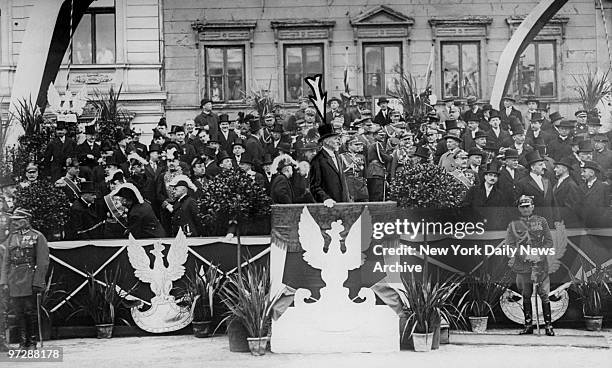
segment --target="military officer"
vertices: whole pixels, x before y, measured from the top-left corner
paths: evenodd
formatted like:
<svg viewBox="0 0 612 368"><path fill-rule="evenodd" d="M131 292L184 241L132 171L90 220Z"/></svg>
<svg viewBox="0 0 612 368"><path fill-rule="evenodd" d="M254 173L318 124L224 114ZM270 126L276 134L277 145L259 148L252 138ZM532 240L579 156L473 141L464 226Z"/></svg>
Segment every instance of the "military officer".
<svg viewBox="0 0 612 368"><path fill-rule="evenodd" d="M4 243L6 250L6 256L3 262L0 278L0 284L3 289L8 289L8 293L16 315L19 328L20 349L36 349L38 327L37 318L37 295L44 290L46 273L49 265L49 251L46 238L39 231L32 229L30 225L31 213L23 208L16 208L11 216L11 232Z"/></svg>
<svg viewBox="0 0 612 368"><path fill-rule="evenodd" d="M553 244L551 232L545 217L533 215L534 205L533 197L523 195L519 198L518 207L520 214L520 218L511 222L508 227L505 242L512 248L517 250L516 254L511 258L509 265L516 274L516 282L522 296L525 321L524 328L519 334L533 334L532 315L532 305L531 300L534 282L537 287L537 292L541 299L546 335L555 336L552 326L551 308L549 299L550 285L550 279L548 273L548 262L546 256L530 253L526 249L545 248L552 248Z"/></svg>

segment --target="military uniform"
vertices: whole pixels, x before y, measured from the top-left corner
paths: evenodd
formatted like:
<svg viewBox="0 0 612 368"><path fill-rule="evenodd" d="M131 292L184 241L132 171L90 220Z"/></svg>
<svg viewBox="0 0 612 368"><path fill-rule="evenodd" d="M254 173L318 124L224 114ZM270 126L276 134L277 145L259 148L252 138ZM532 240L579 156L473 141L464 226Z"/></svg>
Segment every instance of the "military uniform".
<svg viewBox="0 0 612 368"><path fill-rule="evenodd" d="M34 288L43 289L45 285L45 279L49 263L49 251L46 238L38 231L27 227L20 230L11 232L4 243L6 250L0 277L0 285L8 285L8 293L11 299L20 329L20 343L22 348L35 347L38 333L36 296Z"/></svg>
<svg viewBox="0 0 612 368"><path fill-rule="evenodd" d="M537 292L541 299L544 318L548 336L550 328L550 335L554 335L552 328L551 310L549 298L550 286L550 279L548 273L548 264L546 256L539 255L535 256L521 252L521 246L533 248L553 248L551 231L545 218L537 215L531 215L511 222L508 227L505 242L512 248L518 249L516 255L510 259L509 265L516 274L516 282L523 299L523 307L525 319L525 328L520 334L529 334L533 333L531 299L533 291L533 283L537 283ZM530 198L531 204L534 202Z"/></svg>
<svg viewBox="0 0 612 368"><path fill-rule="evenodd" d="M8 298L7 291L4 287L0 287L0 352L4 352L8 351L8 348L6 339L7 313L7 302ZM6 251L6 247L2 244L0 244L0 275L4 269L4 262Z"/></svg>

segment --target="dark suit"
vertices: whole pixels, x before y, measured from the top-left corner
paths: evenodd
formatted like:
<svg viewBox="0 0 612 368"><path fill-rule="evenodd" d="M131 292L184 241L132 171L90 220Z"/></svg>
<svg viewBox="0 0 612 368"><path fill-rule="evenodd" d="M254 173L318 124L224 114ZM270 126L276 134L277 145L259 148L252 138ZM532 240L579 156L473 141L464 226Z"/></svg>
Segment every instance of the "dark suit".
<svg viewBox="0 0 612 368"><path fill-rule="evenodd" d="M64 171L64 167L66 164L66 159L74 156L76 149L76 142L70 138L66 137L63 144L58 138L54 138L48 145L44 155L44 159L49 168L49 175L51 175L53 181L55 181L63 175Z"/></svg>
<svg viewBox="0 0 612 368"><path fill-rule="evenodd" d="M133 142L134 149L138 155L145 159L148 159L148 150L147 146L140 142Z"/></svg>
<svg viewBox="0 0 612 368"><path fill-rule="evenodd" d="M206 114L202 112L193 119L197 127L203 127L208 126L209 137L217 137L219 131L218 122L219 120L218 115L213 112Z"/></svg>
<svg viewBox="0 0 612 368"><path fill-rule="evenodd" d="M259 138L251 134L247 138L245 144L245 153L243 154L250 156L255 166L259 168L264 159L265 150Z"/></svg>
<svg viewBox="0 0 612 368"><path fill-rule="evenodd" d="M487 198L485 186L484 183L477 186L474 186L469 189L464 200L464 206L469 206L475 210L487 220L487 229L502 229L506 227L508 222L507 219L509 214L506 208L512 206L512 194L503 191L496 183L492 188Z"/></svg>
<svg viewBox="0 0 612 368"><path fill-rule="evenodd" d="M311 162L310 176L311 180L310 182L311 192L317 202L323 202L328 199L332 199L337 202L349 202L349 196L348 187L343 172L342 160L336 154L336 161L340 167L337 169L330 155L322 148L313 158Z"/></svg>
<svg viewBox="0 0 612 368"><path fill-rule="evenodd" d="M534 214L545 217L548 222L552 224L555 218L553 209L554 203L553 185L549 179L542 175L542 180L544 188L543 192L530 174L528 174L517 182L515 196L516 201L521 195L532 196L533 198L535 209Z"/></svg>
<svg viewBox="0 0 612 368"><path fill-rule="evenodd" d="M495 133L492 128L487 132L488 136L487 140L493 142L498 149L502 147L505 141L512 138L511 137L509 133L509 132L503 129L500 129L499 134L500 135L495 135Z"/></svg>
<svg viewBox="0 0 612 368"><path fill-rule="evenodd" d="M179 144L180 150L181 161L187 162L186 163L190 166L194 159L197 155L196 151L193 145L186 143L182 144Z"/></svg>
<svg viewBox="0 0 612 368"><path fill-rule="evenodd" d="M291 184L288 178L283 174L279 173L273 177L270 186L270 195L272 199L272 204L290 204L294 203L295 197L293 189Z"/></svg>
<svg viewBox="0 0 612 368"><path fill-rule="evenodd" d="M548 156L557 161L558 161L567 156L572 154L572 151L570 143L571 141L571 136L569 136L563 140L558 136L550 140L547 144L547 150Z"/></svg>
<svg viewBox="0 0 612 368"><path fill-rule="evenodd" d="M127 217L128 225L128 230L134 238L161 238L167 236L160 222L156 216L150 204L146 201L143 203L136 203L129 209Z"/></svg>
<svg viewBox="0 0 612 368"><path fill-rule="evenodd" d="M541 129L538 135L538 137L535 137L534 132L531 128L526 131L525 142L525 143L531 145L533 148L537 145L542 145L547 144L548 141L553 138L551 134L551 133L545 131Z"/></svg>
<svg viewBox="0 0 612 368"><path fill-rule="evenodd" d="M607 207L609 210L609 186L598 178L589 189L585 182L581 183L580 187L584 194L584 198L582 211L581 211L585 226L594 228L601 227L610 227L612 222L610 218L604 215Z"/></svg>
<svg viewBox="0 0 612 368"><path fill-rule="evenodd" d="M500 111L501 122L500 126L504 129L508 130L510 128L508 119L511 115L512 116L516 117L523 125L523 120L522 113L513 106L509 115L508 113L507 115L506 108L501 108Z"/></svg>
<svg viewBox="0 0 612 368"><path fill-rule="evenodd" d="M557 220L563 221L566 227L582 227L583 225L580 219L579 214L583 199L583 194L580 188L571 177L568 177L562 181L560 185L556 184L554 187L553 195L558 212L558 216Z"/></svg>
<svg viewBox="0 0 612 368"><path fill-rule="evenodd" d="M230 128L227 135L227 139L221 130L218 134L217 137L219 142L220 148L226 152L232 152L232 145L238 138L237 134L232 130Z"/></svg>
<svg viewBox="0 0 612 368"><path fill-rule="evenodd" d="M86 141L76 146L76 152L75 152L80 164L80 176L90 181L94 180L93 172L93 168L98 165L98 160L101 156L100 145L94 142L93 147L90 147L89 143ZM93 158L87 157L89 155L93 156Z"/></svg>
<svg viewBox="0 0 612 368"><path fill-rule="evenodd" d="M382 126L387 125L391 123L391 117L390 115L393 110L394 109L389 108L386 110L386 114L383 114L383 111L381 110L377 113L373 120L374 122L379 124Z"/></svg>
<svg viewBox="0 0 612 368"><path fill-rule="evenodd" d="M198 217L198 212L196 203L193 198L186 195L173 203L172 221L173 235L177 233L179 228L182 228L186 236L202 236L204 233L204 229L201 222Z"/></svg>
<svg viewBox="0 0 612 368"><path fill-rule="evenodd" d="M79 198L70 206L69 219L67 225L65 226L66 234L66 240L82 240L99 239L101 235L102 226L95 229L90 229L102 221L99 216L99 212L96 207L96 203L89 205Z"/></svg>
<svg viewBox="0 0 612 368"><path fill-rule="evenodd" d="M214 177L220 173L221 171L220 167L213 161L210 162L210 163L206 165L205 170L205 174L208 179L210 179Z"/></svg>

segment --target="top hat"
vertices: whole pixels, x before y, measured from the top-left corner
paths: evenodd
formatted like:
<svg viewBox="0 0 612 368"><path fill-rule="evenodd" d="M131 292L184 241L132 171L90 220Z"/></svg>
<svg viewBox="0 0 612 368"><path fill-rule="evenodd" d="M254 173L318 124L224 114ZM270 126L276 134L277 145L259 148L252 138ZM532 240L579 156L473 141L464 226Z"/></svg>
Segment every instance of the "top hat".
<svg viewBox="0 0 612 368"><path fill-rule="evenodd" d="M535 112L531 114L530 122L540 122L544 120L544 118L541 113L537 112Z"/></svg>
<svg viewBox="0 0 612 368"><path fill-rule="evenodd" d="M520 134L524 134L525 133L524 128L520 122L519 123L512 126L512 136Z"/></svg>
<svg viewBox="0 0 612 368"><path fill-rule="evenodd" d="M249 129L251 133L255 133L261 129L261 124L259 118L254 118L249 121Z"/></svg>
<svg viewBox="0 0 612 368"><path fill-rule="evenodd" d="M463 118L466 122L475 121L473 122L478 122L480 121L480 117L478 113L475 113L471 110L469 110L464 113Z"/></svg>
<svg viewBox="0 0 612 368"><path fill-rule="evenodd" d="M282 124L274 124L272 131L274 133L283 133L283 128Z"/></svg>
<svg viewBox="0 0 612 368"><path fill-rule="evenodd" d="M528 165L541 161L545 161L545 159L540 156L540 152L538 150L534 150L527 153L526 152L525 158L528 163Z"/></svg>
<svg viewBox="0 0 612 368"><path fill-rule="evenodd" d="M501 116L498 110L494 109L492 109L489 114L489 117L490 119L497 118L501 119Z"/></svg>
<svg viewBox="0 0 612 368"><path fill-rule="evenodd" d="M602 172L602 168L601 167L597 162L591 161L584 161L582 165L581 164L581 168L585 169L587 168L601 173Z"/></svg>
<svg viewBox="0 0 612 368"><path fill-rule="evenodd" d="M272 164L273 160L271 155L267 153L265 155L264 153L264 158L262 164L263 165L268 165Z"/></svg>
<svg viewBox="0 0 612 368"><path fill-rule="evenodd" d="M573 170L572 163L572 162L569 157L570 156L567 156L561 159L562 160L556 161L554 163L554 165L561 165L566 167L570 170Z"/></svg>
<svg viewBox="0 0 612 368"><path fill-rule="evenodd" d="M564 118L557 110L549 115L550 120L553 124L556 121L560 120Z"/></svg>
<svg viewBox="0 0 612 368"><path fill-rule="evenodd" d="M95 135L96 133L95 124L85 125L85 134L90 135Z"/></svg>
<svg viewBox="0 0 612 368"><path fill-rule="evenodd" d="M65 121L60 121L59 119L56 123L56 130L58 130L67 129L67 125Z"/></svg>
<svg viewBox="0 0 612 368"><path fill-rule="evenodd" d="M293 152L293 150L291 142L285 141L280 141L277 146L277 149L282 152L289 153Z"/></svg>
<svg viewBox="0 0 612 368"><path fill-rule="evenodd" d="M219 164L220 163L224 160L230 158L231 160L231 156L229 156L226 152L222 150L222 152L221 150L217 156L217 160Z"/></svg>
<svg viewBox="0 0 612 368"><path fill-rule="evenodd" d="M484 147L485 151L489 151L497 153L499 150L499 148L495 142L488 139Z"/></svg>
<svg viewBox="0 0 612 368"><path fill-rule="evenodd" d="M219 117L219 122L218 122L219 124L223 122L228 122L228 123L230 122L229 117L229 115L224 113L225 114L220 114Z"/></svg>
<svg viewBox="0 0 612 368"><path fill-rule="evenodd" d="M377 105L379 106L383 103L389 103L389 101L386 97L382 97L378 100Z"/></svg>
<svg viewBox="0 0 612 368"><path fill-rule="evenodd" d="M586 140L579 142L579 147L578 152L593 152L593 148L591 143L590 140Z"/></svg>
<svg viewBox="0 0 612 368"><path fill-rule="evenodd" d="M445 124L446 131L448 131L452 129L460 129L460 127L458 125L457 120L447 120L446 119Z"/></svg>
<svg viewBox="0 0 612 368"><path fill-rule="evenodd" d="M318 127L319 138L319 142L322 142L324 139L338 135L338 133L334 131L333 127L329 124L324 124Z"/></svg>
<svg viewBox="0 0 612 368"><path fill-rule="evenodd" d="M504 151L504 159L518 159L519 155L517 150L512 148L509 148Z"/></svg>
<svg viewBox="0 0 612 368"><path fill-rule="evenodd" d="M468 150L468 156L476 155L480 156L484 156L485 154L485 152L480 149L476 147L473 147Z"/></svg>
<svg viewBox="0 0 612 368"><path fill-rule="evenodd" d="M95 183L91 181L80 182L80 192L83 193L97 193L97 188L95 187Z"/></svg>
<svg viewBox="0 0 612 368"><path fill-rule="evenodd" d="M161 146L157 144L153 143L149 146L149 152L158 152L158 154L161 150Z"/></svg>
<svg viewBox="0 0 612 368"><path fill-rule="evenodd" d="M9 217L12 219L29 219L32 217L32 213L28 210L25 209L21 207L17 207Z"/></svg>
<svg viewBox="0 0 612 368"><path fill-rule="evenodd" d="M216 150L210 147L206 146L202 148L200 153L204 156L214 159L216 156Z"/></svg>
<svg viewBox="0 0 612 368"><path fill-rule="evenodd" d="M343 103L342 102L339 98L335 97L333 97L328 100L328 104L331 104L332 101L336 101L339 104Z"/></svg>
<svg viewBox="0 0 612 368"><path fill-rule="evenodd" d="M499 175L500 173L500 168L498 164L494 162L492 162L488 164L483 172L485 175L488 174L494 174Z"/></svg>
<svg viewBox="0 0 612 368"><path fill-rule="evenodd" d="M245 148L245 144L243 140L244 139L238 138L237 139L236 138L232 144L232 148L237 145L239 145L243 147L244 148Z"/></svg>
<svg viewBox="0 0 612 368"><path fill-rule="evenodd" d="M240 164L248 164L252 166L254 165L254 164L253 160L251 156L252 155L246 154L241 157Z"/></svg>
<svg viewBox="0 0 612 368"><path fill-rule="evenodd" d="M474 139L485 138L489 137L488 136L484 131L479 130L477 131L476 131Z"/></svg>

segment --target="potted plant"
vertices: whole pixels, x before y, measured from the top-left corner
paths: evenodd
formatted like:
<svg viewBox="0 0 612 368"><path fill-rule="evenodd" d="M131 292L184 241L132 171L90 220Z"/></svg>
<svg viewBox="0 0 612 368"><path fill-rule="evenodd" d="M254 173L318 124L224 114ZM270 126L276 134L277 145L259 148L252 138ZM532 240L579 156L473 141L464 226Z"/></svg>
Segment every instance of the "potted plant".
<svg viewBox="0 0 612 368"><path fill-rule="evenodd" d="M115 131L128 129L134 114L123 107L120 102L122 90L122 83L117 90L112 86L110 87L108 93L104 93L98 90L94 90L93 96L89 101L88 107L92 108L97 118L98 130L98 138L101 142L108 141L115 142Z"/></svg>
<svg viewBox="0 0 612 368"><path fill-rule="evenodd" d="M104 272L104 280L103 282L96 279L94 274L90 273L88 275L86 294L77 304L77 308L70 316L80 313L84 313L90 316L93 320L95 324L97 333L97 338L111 338L116 318L116 311L122 306L129 308L136 306L140 302L134 302L130 303L126 298L135 288L137 284L127 291L121 289L119 285L120 275L119 267L115 270L110 272ZM130 325L125 319L121 319L126 325Z"/></svg>
<svg viewBox="0 0 612 368"><path fill-rule="evenodd" d="M186 275L186 285L184 298L191 304L191 313L193 317L192 325L194 336L199 338L208 337L211 335L212 320L215 314L214 309L215 301L218 293L222 287L225 276L217 266L212 265L204 272L204 267L200 266L199 272L197 268L192 276Z"/></svg>
<svg viewBox="0 0 612 368"><path fill-rule="evenodd" d="M53 321L51 308L56 305L61 300L70 294L67 291L59 288L60 282L53 281L54 273L54 268L51 268L49 275L45 284L45 288L41 291L41 303L40 307L41 311L41 318L43 337L46 341L52 337L52 331ZM65 302L69 309L73 307L69 299Z"/></svg>
<svg viewBox="0 0 612 368"><path fill-rule="evenodd" d="M590 272L586 272L583 264L581 276L573 278L573 289L579 296L582 301L586 328L589 331L600 331L602 327L603 317L603 299L612 293L608 284L612 282L611 266L604 267L600 265L592 268Z"/></svg>
<svg viewBox="0 0 612 368"><path fill-rule="evenodd" d="M222 289L222 300L228 310L228 314L224 320L229 320L234 323L241 323L247 331L247 339L250 351L254 355L264 355L269 341L269 330L271 323L272 308L280 294L273 298L270 291L270 280L268 267L262 266L249 265L244 271L242 276L236 273L229 277Z"/></svg>
<svg viewBox="0 0 612 368"><path fill-rule="evenodd" d="M465 279L464 284L467 290L465 297L460 302L462 312L468 315L472 331L478 333L482 333L486 331L488 322L489 315L495 318L493 310L499 303L500 299L506 288L500 283L494 281L492 275L483 272L480 277L470 276Z"/></svg>
<svg viewBox="0 0 612 368"><path fill-rule="evenodd" d="M52 241L58 241L62 239L62 231L69 218L70 204L64 191L45 180L39 180L25 187L19 186L15 193L15 206L27 208L31 211L32 215L31 223L33 227L40 231L48 239Z"/></svg>
<svg viewBox="0 0 612 368"><path fill-rule="evenodd" d="M435 328L440 325L440 321L443 319L447 321L460 321L462 318L460 311L453 305L452 299L460 285L460 278L456 276L452 276L447 281L441 282L433 282L430 277L423 280L415 277L406 278L402 277L404 288L400 294L406 313L407 322L402 331L402 336L405 336L407 330L412 338L415 351L425 352L431 350L433 335Z"/></svg>

